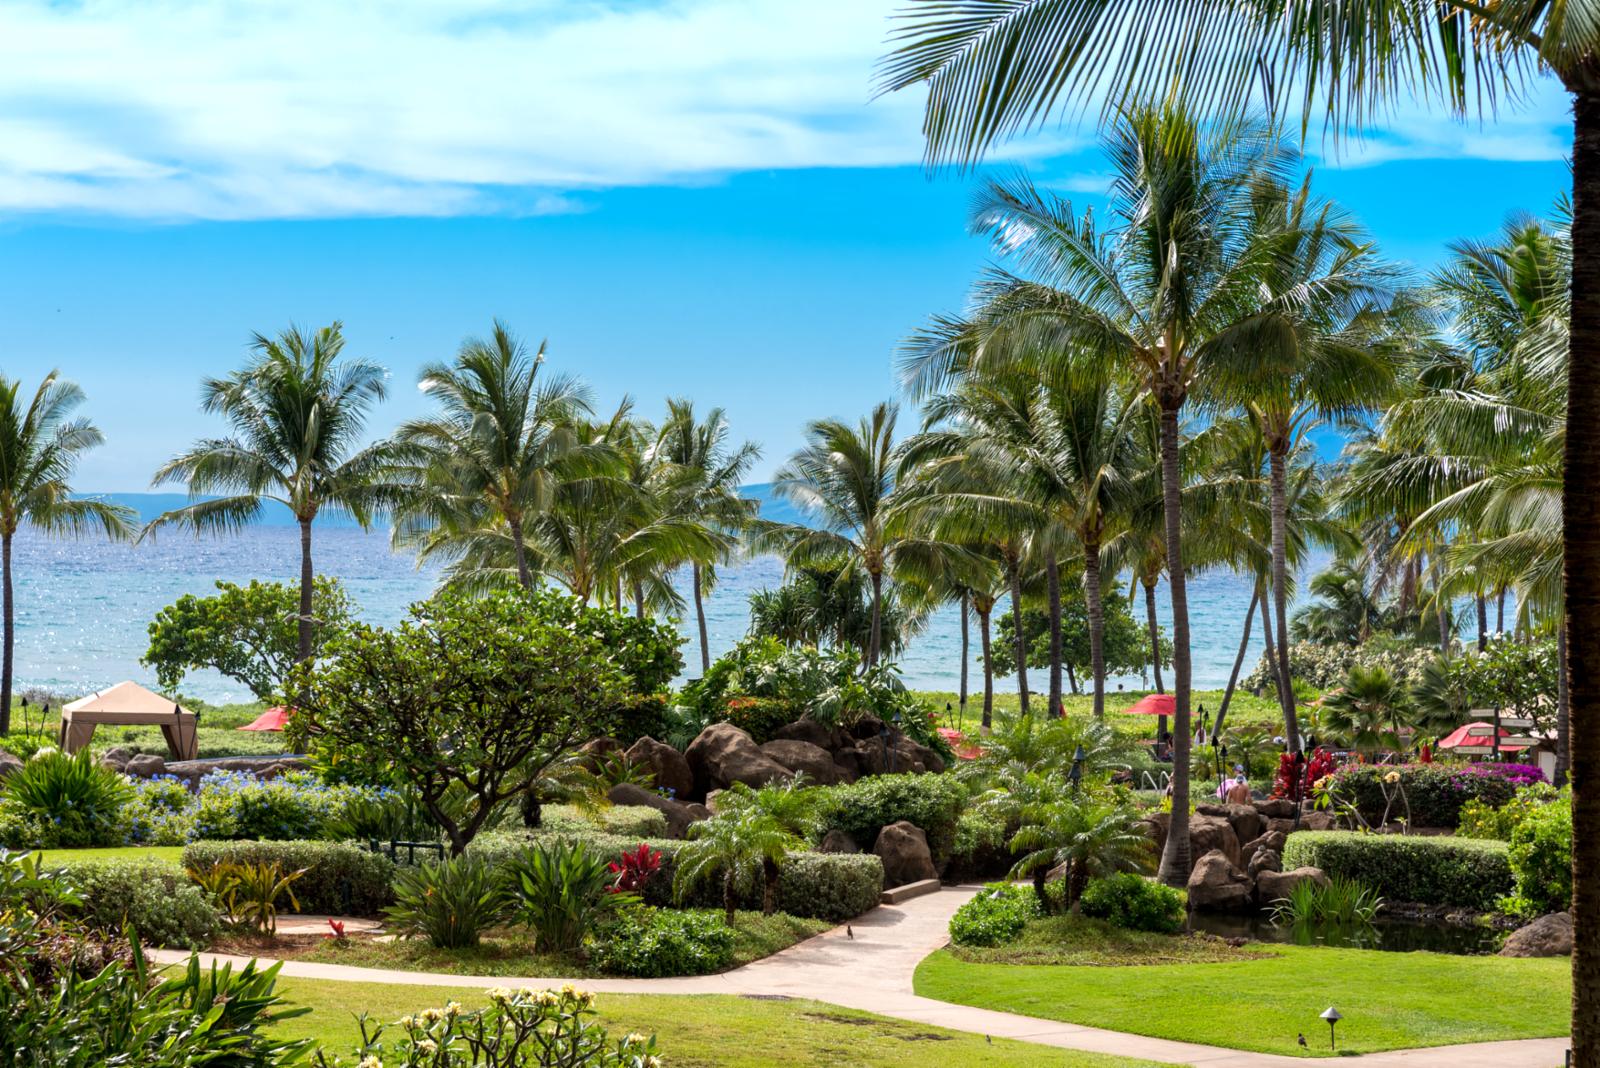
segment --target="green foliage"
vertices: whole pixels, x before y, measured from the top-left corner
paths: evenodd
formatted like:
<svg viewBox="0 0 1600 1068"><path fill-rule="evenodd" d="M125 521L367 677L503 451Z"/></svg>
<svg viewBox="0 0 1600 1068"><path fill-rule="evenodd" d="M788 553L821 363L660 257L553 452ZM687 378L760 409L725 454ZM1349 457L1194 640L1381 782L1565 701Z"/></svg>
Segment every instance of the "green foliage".
<svg viewBox="0 0 1600 1068"><path fill-rule="evenodd" d="M1305 879L1291 887L1290 895L1271 902L1274 922L1281 924L1323 924L1346 928L1370 924L1382 904L1383 898L1358 881L1341 875L1332 877L1325 886Z"/></svg>
<svg viewBox="0 0 1600 1068"><path fill-rule="evenodd" d="M136 861L76 865L72 870L72 880L82 900L75 914L87 927L115 937L131 924L141 939L154 945L204 950L219 931L219 913L202 889L192 884L184 872L169 864Z"/></svg>
<svg viewBox="0 0 1600 1068"><path fill-rule="evenodd" d="M1334 733L1359 752L1372 753L1382 749L1400 749L1399 727L1410 720L1411 704L1409 692L1384 667L1353 664L1339 687L1325 697L1323 704L1322 724L1326 731Z"/></svg>
<svg viewBox="0 0 1600 1068"><path fill-rule="evenodd" d="M305 874L304 869L284 873L276 864L257 863L253 864L225 864L192 873L191 877L213 898L230 924L245 927L259 934L275 935L280 899L286 899L291 909L298 910L299 906L291 885Z"/></svg>
<svg viewBox="0 0 1600 1068"><path fill-rule="evenodd" d="M725 921L731 927L739 901L739 890L763 874L763 913L775 911L778 883L785 860L805 845L794 829L769 811L747 804L718 812L711 818L690 825L689 839L676 850L672 890L680 900L698 887L719 878L722 884Z"/></svg>
<svg viewBox="0 0 1600 1068"><path fill-rule="evenodd" d="M1565 789L1558 798L1529 812L1511 834L1508 856L1515 881L1515 891L1502 907L1514 914L1531 917L1551 912L1565 911L1572 907L1572 868L1573 822L1570 789Z"/></svg>
<svg viewBox="0 0 1600 1068"><path fill-rule="evenodd" d="M883 826L902 820L910 821L925 832L935 865L942 865L949 858L954 842L957 822L968 800L968 790L952 776L936 774L898 774L870 776L853 783L824 788L827 825L847 833L865 848L870 848Z"/></svg>
<svg viewBox="0 0 1600 1068"><path fill-rule="evenodd" d="M1083 915L1106 920L1118 928L1156 933L1174 934L1182 929L1186 912L1186 897L1183 891L1152 881L1132 872L1124 872L1090 880L1080 899L1079 906Z"/></svg>
<svg viewBox="0 0 1600 1068"><path fill-rule="evenodd" d="M1133 617L1129 600L1113 587L1101 600L1104 619L1103 654L1107 676L1146 674L1151 667L1150 644L1147 626ZM1082 688L1092 689L1090 637L1087 606L1080 581L1064 582L1061 598L1062 663L1071 665ZM1029 668L1044 670L1050 666L1049 614L1046 608L1030 607L1023 612L1024 633L1027 643ZM1014 614L1005 611L999 618L991 649L992 667L998 676L1014 675L1016 668ZM1160 636L1163 667L1170 663L1171 641L1162 630Z"/></svg>
<svg viewBox="0 0 1600 1068"><path fill-rule="evenodd" d="M1463 806L1473 800L1496 809L1511 800L1519 785L1514 779L1493 773L1492 765L1474 766L1485 770L1469 770L1461 766L1434 763L1393 766L1364 764L1346 764L1332 776L1331 786L1337 799L1353 804L1369 822L1380 818L1386 806L1384 795L1385 777L1395 773L1399 775L1398 787L1404 791L1404 804L1395 804L1390 810L1390 818L1408 818L1412 827L1453 828L1458 825Z"/></svg>
<svg viewBox="0 0 1600 1068"><path fill-rule="evenodd" d="M1027 922L1043 916L1043 910L1036 894L1029 887L1008 883L991 883L957 909L949 924L950 939L957 945L990 947L1009 943L1020 937Z"/></svg>
<svg viewBox="0 0 1600 1068"><path fill-rule="evenodd" d="M360 1021L362 1040L353 1055L361 1064L392 1068L658 1068L654 1039L632 1034L614 1041L596 1021L592 995L574 990L569 985L558 991L492 989L487 1008L468 1012L455 1003L405 1016L398 1023L369 1029L365 1016ZM315 1062L318 1068L332 1068L340 1062L319 1051Z"/></svg>
<svg viewBox="0 0 1600 1068"><path fill-rule="evenodd" d="M636 900L633 895L615 891L610 856L592 852L582 844L557 840L528 848L516 856L505 869L510 911L515 920L531 930L537 951L567 954L578 949L596 924L613 911Z"/></svg>
<svg viewBox="0 0 1600 1068"><path fill-rule="evenodd" d="M220 580L215 583L218 593L205 598L186 593L160 611L148 626L150 644L140 663L153 668L163 690L176 690L190 671L210 668L247 686L259 701L270 701L284 694L287 677L298 660L299 586L253 580L246 586ZM319 650L329 636L352 618L353 604L336 579L318 576L313 584L314 650Z"/></svg>
<svg viewBox="0 0 1600 1068"><path fill-rule="evenodd" d="M282 871L305 870L295 885L295 895L304 912L337 915L375 916L393 900L391 885L395 876L395 866L388 857L348 843L313 841L241 841L221 842L199 841L184 847L183 867L190 871L205 871L222 864L273 864Z"/></svg>
<svg viewBox="0 0 1600 1068"><path fill-rule="evenodd" d="M1495 909L1498 899L1513 889L1513 879L1506 844L1494 841L1433 836L1389 835L1302 831L1289 835L1282 858L1284 870L1305 866L1318 867L1331 877L1342 877L1364 885L1387 901L1464 907L1484 911Z"/></svg>
<svg viewBox="0 0 1600 1068"><path fill-rule="evenodd" d="M949 863L944 873L946 879L966 881L1003 876L1012 864L1006 843L1016 829L989 809L982 807L972 807L963 811L957 821Z"/></svg>
<svg viewBox="0 0 1600 1068"><path fill-rule="evenodd" d="M713 913L642 907L623 911L600 926L589 956L594 965L607 973L644 978L710 974L726 969L732 961L736 934Z"/></svg>
<svg viewBox="0 0 1600 1068"><path fill-rule="evenodd" d="M774 639L789 647L814 647L831 646L836 650L857 653L870 645L872 604L870 582L863 571L819 566L792 566L785 582L777 590L758 590L749 594L750 637ZM901 654L913 632L912 621L892 585L886 585L881 605L880 640L884 654L893 658Z"/></svg>
<svg viewBox="0 0 1600 1068"><path fill-rule="evenodd" d="M384 910L387 920L403 938L426 937L437 948L459 949L477 946L482 930L501 921L507 908L502 876L478 856L466 855L397 870L394 885L395 903Z"/></svg>
<svg viewBox="0 0 1600 1068"><path fill-rule="evenodd" d="M1009 843L1013 853L1022 854L1011 871L1012 877L1033 876L1035 891L1043 898L1047 872L1064 864L1066 871L1062 888L1064 905L1072 907L1092 879L1124 871L1147 871L1155 865L1153 843L1137 826L1137 814L1120 800L1109 802L1074 792L1052 781L1046 788L1033 790L1019 813L1019 827Z"/></svg>
<svg viewBox="0 0 1600 1068"><path fill-rule="evenodd" d="M202 778L199 792L190 812L194 839L213 840L249 839L272 840L291 840L323 838L334 828L348 823L347 808L374 796L368 787L326 784L309 772L293 772L267 781L245 772L214 772Z"/></svg>
<svg viewBox="0 0 1600 1068"><path fill-rule="evenodd" d="M126 833L121 809L133 794L124 776L97 763L87 749L71 757L59 751L43 751L0 782L0 826L6 826L7 816L19 830L9 833L33 835L33 840L0 843L18 847L71 848L118 845L123 843Z"/></svg>
<svg viewBox="0 0 1600 1068"><path fill-rule="evenodd" d="M1491 639L1486 650L1481 653L1471 649L1448 660L1449 683L1454 690L1467 700L1461 714L1473 708L1500 708L1505 716L1533 718L1539 731L1553 729L1558 681L1558 656L1554 638L1526 643L1505 634ZM1464 721L1464 714L1451 727Z"/></svg>
<svg viewBox="0 0 1600 1068"><path fill-rule="evenodd" d="M1513 797L1502 805L1494 806L1480 798L1472 798L1462 805L1457 835L1461 837L1494 839L1510 842L1514 831L1528 817L1564 795L1554 787L1546 783L1538 783L1518 789Z"/></svg>
<svg viewBox="0 0 1600 1068"><path fill-rule="evenodd" d="M459 853L504 801L519 796L579 744L616 726L615 711L625 702L629 683L598 638L575 632L541 615L549 594L497 592L475 598L448 592L411 607L411 618L390 631L355 623L328 643L326 661L305 672L296 683L306 689L300 706L318 746L337 761L394 768ZM452 787L466 791L472 802L464 812L452 812L446 801Z"/></svg>
<svg viewBox="0 0 1600 1068"><path fill-rule="evenodd" d="M1290 644L1291 674L1297 684L1307 684L1319 690L1331 689L1342 684L1352 666L1385 669L1399 684L1410 685L1418 681L1435 656L1435 649L1381 635L1355 646L1299 641ZM1275 687L1270 666L1263 657L1241 685L1252 691L1271 690Z"/></svg>

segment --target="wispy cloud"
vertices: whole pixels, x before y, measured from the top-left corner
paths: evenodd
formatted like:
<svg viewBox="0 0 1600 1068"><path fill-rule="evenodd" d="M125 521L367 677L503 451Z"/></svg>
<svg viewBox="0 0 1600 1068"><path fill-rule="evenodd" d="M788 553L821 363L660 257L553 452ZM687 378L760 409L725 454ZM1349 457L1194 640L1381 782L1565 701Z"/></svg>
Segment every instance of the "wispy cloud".
<svg viewBox="0 0 1600 1068"><path fill-rule="evenodd" d="M661 0L653 3L592 0L271 0L222 4L192 0L0 0L0 211L85 213L148 218L256 218L401 214L534 213L582 210L584 191L628 185L693 182L750 169L911 164L921 159L920 95L908 92L873 101L871 77L896 0ZM1559 152L1547 122L1512 135L1497 127L1473 138L1437 139L1427 124L1412 124L1371 151L1504 154ZM1036 156L1084 144L1086 137L1031 138L1006 154Z"/></svg>

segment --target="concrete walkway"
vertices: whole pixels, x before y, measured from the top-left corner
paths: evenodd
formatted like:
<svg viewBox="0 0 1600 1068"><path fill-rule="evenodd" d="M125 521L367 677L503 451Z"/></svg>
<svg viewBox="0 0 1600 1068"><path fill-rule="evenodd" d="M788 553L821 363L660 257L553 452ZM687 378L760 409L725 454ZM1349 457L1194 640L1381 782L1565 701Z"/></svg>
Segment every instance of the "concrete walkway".
<svg viewBox="0 0 1600 1068"><path fill-rule="evenodd" d="M750 965L719 975L670 979L584 979L581 988L603 993L656 994L723 994L805 998L927 1025L1056 1047L1178 1064L1226 1064L1240 1068L1282 1068L1306 1064L1307 1059L1254 1053L1130 1034L947 1003L915 995L912 975L922 959L946 944L949 918L978 888L959 886L893 906L882 906L846 926L836 928ZM1403 1068L1550 1068L1562 1064L1567 1038L1488 1043L1369 1054L1360 1058L1363 1065ZM493 986L557 986L574 980L542 977L496 978L355 967L317 962L287 961L281 975L320 979L483 989ZM155 949L151 957L166 964L187 960L188 953ZM202 953L202 960L241 964L250 958Z"/></svg>

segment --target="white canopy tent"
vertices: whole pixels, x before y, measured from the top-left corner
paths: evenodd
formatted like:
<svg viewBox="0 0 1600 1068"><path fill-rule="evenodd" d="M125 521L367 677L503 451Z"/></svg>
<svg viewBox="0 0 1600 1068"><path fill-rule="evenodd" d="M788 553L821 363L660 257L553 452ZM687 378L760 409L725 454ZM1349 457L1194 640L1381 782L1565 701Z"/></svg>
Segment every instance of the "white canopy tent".
<svg viewBox="0 0 1600 1068"><path fill-rule="evenodd" d="M197 716L169 699L155 693L132 681L124 681L109 688L65 705L62 709L61 744L66 753L74 753L88 745L98 725L155 725L161 728L170 752L175 759L193 759L197 752Z"/></svg>

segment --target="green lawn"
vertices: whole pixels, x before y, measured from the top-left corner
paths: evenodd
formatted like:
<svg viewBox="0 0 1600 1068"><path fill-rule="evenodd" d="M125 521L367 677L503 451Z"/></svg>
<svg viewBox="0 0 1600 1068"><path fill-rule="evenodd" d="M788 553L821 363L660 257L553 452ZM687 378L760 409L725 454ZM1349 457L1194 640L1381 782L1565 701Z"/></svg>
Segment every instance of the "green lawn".
<svg viewBox="0 0 1600 1068"><path fill-rule="evenodd" d="M69 866L73 864L123 860L151 860L169 862L175 865L181 864L182 846L163 847L123 846L117 847L71 849L51 849L38 852L47 864L59 866Z"/></svg>
<svg viewBox="0 0 1600 1068"><path fill-rule="evenodd" d="M835 1068L841 1064L864 1068L898 1068L911 1063L923 1068L1122 1068L1147 1062L1051 1049L1003 1040L987 1043L983 1037L887 1019L810 1001L753 999L734 996L600 995L596 1004L608 1028L656 1035L663 1060L673 1068ZM347 1058L357 1031L354 1017L365 1011L373 1022L382 1022L454 999L470 1007L483 1003L482 993L460 988L373 984L286 978L279 981L279 990L291 1003L313 1007L313 1013L278 1024L277 1032L290 1038L312 1038Z"/></svg>
<svg viewBox="0 0 1600 1068"><path fill-rule="evenodd" d="M1237 688L1229 705L1228 722L1238 726L1248 724L1264 726L1281 722L1281 713L1275 697L1258 697ZM1146 691L1113 691L1106 695L1107 714L1121 713L1145 695ZM1008 720L1020 710L1016 692L998 693L994 694L996 714L1001 720ZM981 676L974 691L970 692L964 726L975 727L981 719L982 701ZM1202 705L1213 714L1220 705L1223 694L1222 690L1195 690L1192 695L1192 705L1196 710ZM915 691L917 696L928 701L942 712L946 704L955 707L957 694L953 691ZM1062 701L1068 714L1089 714L1092 710L1092 695L1066 695ZM1140 733L1155 734L1155 717L1129 717L1129 725L1140 724ZM1046 695L1030 688L1030 707L1042 707ZM948 724L941 720L941 725L956 726L954 709ZM1030 673L1030 683L1036 681Z"/></svg>
<svg viewBox="0 0 1600 1068"><path fill-rule="evenodd" d="M303 951L284 953L265 945L238 951L365 967L418 971L457 975L506 976L582 977L597 974L593 968L564 957L534 952L531 935L524 931L512 929L492 932L476 948L455 950L437 949L424 939L388 943L354 940L344 943L322 939ZM831 928L831 923L779 914L764 916L759 912L736 913L734 956L730 967L736 967L770 955Z"/></svg>
<svg viewBox="0 0 1600 1068"><path fill-rule="evenodd" d="M1568 1034L1571 990L1568 959L1525 959L1272 946L1262 958L1238 962L1115 967L1040 966L964 963L944 950L926 959L915 973L916 993L945 1001L1146 1035L1277 1054L1301 1054L1295 1036L1305 1033L1313 1055L1328 1055L1328 1029L1318 1015L1332 1004L1345 1016L1338 1028L1341 1054Z"/></svg>

